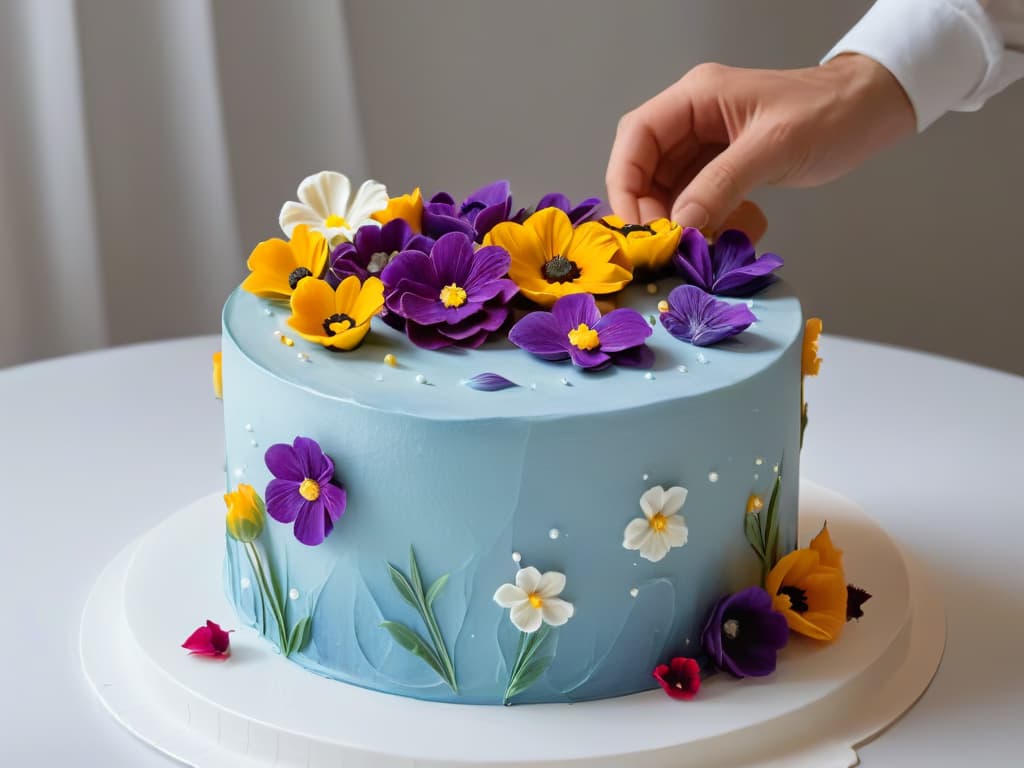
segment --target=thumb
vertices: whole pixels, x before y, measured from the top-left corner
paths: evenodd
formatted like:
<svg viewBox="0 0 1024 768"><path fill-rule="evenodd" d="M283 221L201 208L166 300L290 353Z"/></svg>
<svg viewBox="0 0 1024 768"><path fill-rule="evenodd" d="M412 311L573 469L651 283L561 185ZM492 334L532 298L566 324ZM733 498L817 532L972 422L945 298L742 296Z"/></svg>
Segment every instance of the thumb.
<svg viewBox="0 0 1024 768"><path fill-rule="evenodd" d="M673 205L671 218L683 226L690 226L714 232L739 205L751 190L769 177L769 153L751 139L740 138L705 165L680 194Z"/></svg>

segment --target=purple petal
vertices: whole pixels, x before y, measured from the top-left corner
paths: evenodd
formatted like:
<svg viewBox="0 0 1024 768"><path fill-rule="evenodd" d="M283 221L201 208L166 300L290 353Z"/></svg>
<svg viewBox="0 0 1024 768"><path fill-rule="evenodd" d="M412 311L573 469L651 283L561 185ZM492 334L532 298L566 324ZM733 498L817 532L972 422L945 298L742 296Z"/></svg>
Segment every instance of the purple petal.
<svg viewBox="0 0 1024 768"><path fill-rule="evenodd" d="M755 250L753 245L745 233L739 230L727 230L719 235L714 244L713 251L714 271L716 279L734 270L745 266L754 260Z"/></svg>
<svg viewBox="0 0 1024 768"><path fill-rule="evenodd" d="M673 262L682 276L693 284L705 289L710 289L714 278L708 243L698 229L687 226L682 234L676 255L673 258Z"/></svg>
<svg viewBox="0 0 1024 768"><path fill-rule="evenodd" d="M317 442L310 438L297 436L294 441L293 446L304 474L304 478L316 479L320 477L328 463L333 473L333 463L325 456Z"/></svg>
<svg viewBox="0 0 1024 768"><path fill-rule="evenodd" d="M324 506L331 521L337 521L344 513L347 503L347 493L344 488L332 483L323 483L321 486L321 498L324 502Z"/></svg>
<svg viewBox="0 0 1024 768"><path fill-rule="evenodd" d="M584 324L593 329L601 319L601 315L594 298L590 293L576 293L560 297L552 307L551 312L563 334L576 329L580 324Z"/></svg>
<svg viewBox="0 0 1024 768"><path fill-rule="evenodd" d="M547 360L562 360L569 356L569 342L566 334L550 312L535 311L525 316L514 325L509 332L509 341L528 352Z"/></svg>
<svg viewBox="0 0 1024 768"><path fill-rule="evenodd" d="M394 253L407 249L409 242L414 235L408 222L400 218L396 218L385 224L380 228L379 245L375 252ZM368 255L372 256L372 252Z"/></svg>
<svg viewBox="0 0 1024 768"><path fill-rule="evenodd" d="M432 211L433 205L425 205L422 214L422 225L423 233L432 239L438 239L447 233L459 232L472 239L475 235L475 227L470 222L457 218L453 215L446 215Z"/></svg>
<svg viewBox="0 0 1024 768"><path fill-rule="evenodd" d="M422 252L413 250L408 250L400 253L381 271L380 278L389 292L395 290L401 280L405 279L426 285L434 285L437 281L437 276L432 263L428 255Z"/></svg>
<svg viewBox="0 0 1024 768"><path fill-rule="evenodd" d="M618 308L601 317L593 327L598 332L601 350L610 353L617 352L640 345L651 336L653 329L640 313L635 310L627 308Z"/></svg>
<svg viewBox="0 0 1024 768"><path fill-rule="evenodd" d="M474 390L489 392L498 391L519 386L518 384L498 374L490 372L485 372L476 375L464 381L464 385Z"/></svg>
<svg viewBox="0 0 1024 768"><path fill-rule="evenodd" d="M470 272L474 256L473 244L470 238L460 233L452 232L439 238L431 251L430 256L439 286L455 284L463 287Z"/></svg>
<svg viewBox="0 0 1024 768"><path fill-rule="evenodd" d="M283 443L270 446L265 453L264 461L267 467L275 477L300 482L305 478L303 467L293 446Z"/></svg>
<svg viewBox="0 0 1024 768"><path fill-rule="evenodd" d="M436 326L424 326L412 320L408 320L406 324L406 333L408 337L413 343L422 348L430 350L435 350L454 345L453 341L439 333Z"/></svg>
<svg viewBox="0 0 1024 768"><path fill-rule="evenodd" d="M308 546L315 546L322 543L333 527L332 523L328 520L324 512L324 504L319 500L312 502L304 502L296 520L293 531L296 539Z"/></svg>
<svg viewBox="0 0 1024 768"><path fill-rule="evenodd" d="M466 307L454 308L445 307L436 294L433 298L428 298L409 292L400 294L394 304L389 304L389 309L394 309L401 315L422 325L436 325L451 320L456 320L450 315Z"/></svg>
<svg viewBox="0 0 1024 768"><path fill-rule="evenodd" d="M589 350L582 350L570 344L568 350L573 363L575 365L586 370L599 370L605 367L611 363L611 356L599 349Z"/></svg>
<svg viewBox="0 0 1024 768"><path fill-rule="evenodd" d="M493 227L502 222L508 220L511 201L510 197L502 203L490 206L481 211L476 217L474 221L474 225L476 230L476 239L479 243Z"/></svg>
<svg viewBox="0 0 1024 768"><path fill-rule="evenodd" d="M440 333L447 337L461 342L483 331L490 333L500 328L507 318L508 308L503 306L483 308L457 323L446 323L436 328Z"/></svg>
<svg viewBox="0 0 1024 768"><path fill-rule="evenodd" d="M303 498L299 493L299 483L294 481L281 479L274 479L266 486L266 507L268 515L279 522L284 523L290 523L294 521L305 503Z"/></svg>
<svg viewBox="0 0 1024 768"><path fill-rule="evenodd" d="M476 288L492 281L496 281L504 277L507 273L511 263L511 256L507 250L499 246L486 246L477 250L472 260L469 272L462 287L470 294Z"/></svg>
<svg viewBox="0 0 1024 768"><path fill-rule="evenodd" d="M671 290L668 299L669 311L661 313L661 323L672 336L699 346L709 346L744 331L756 318L745 304L731 305L726 302L717 300L696 286L684 285Z"/></svg>
<svg viewBox="0 0 1024 768"><path fill-rule="evenodd" d="M384 250L382 243L382 227L373 225L364 225L357 230L352 241L355 248L359 253L361 257L365 258L368 264L369 258L373 253L379 252Z"/></svg>
<svg viewBox="0 0 1024 768"><path fill-rule="evenodd" d="M757 318L744 304L729 306L724 309L714 309L705 317L702 325L694 334L693 343L698 346L710 346L718 343L747 329Z"/></svg>
<svg viewBox="0 0 1024 768"><path fill-rule="evenodd" d="M567 196L561 193L548 193L541 198L536 207L536 211L551 207L558 208L567 214L569 214L571 207L571 201Z"/></svg>
<svg viewBox="0 0 1024 768"><path fill-rule="evenodd" d="M498 180L476 190L469 195L464 202L463 206L471 205L475 203L482 203L484 207L488 207L503 203L510 198L510 183L506 180Z"/></svg>
<svg viewBox="0 0 1024 768"><path fill-rule="evenodd" d="M635 347L611 354L612 361L616 366L644 369L648 369L653 366L655 359L655 355L653 350L644 343Z"/></svg>
<svg viewBox="0 0 1024 768"><path fill-rule="evenodd" d="M721 274L717 277L713 287L713 292L719 295L740 297L752 295L775 279L770 273L783 265L783 260L774 253L764 253L758 258L745 266Z"/></svg>
<svg viewBox="0 0 1024 768"><path fill-rule="evenodd" d="M601 198L591 197L582 201L568 212L571 223L576 226L587 221L595 220L611 213L610 208L604 204L604 202Z"/></svg>

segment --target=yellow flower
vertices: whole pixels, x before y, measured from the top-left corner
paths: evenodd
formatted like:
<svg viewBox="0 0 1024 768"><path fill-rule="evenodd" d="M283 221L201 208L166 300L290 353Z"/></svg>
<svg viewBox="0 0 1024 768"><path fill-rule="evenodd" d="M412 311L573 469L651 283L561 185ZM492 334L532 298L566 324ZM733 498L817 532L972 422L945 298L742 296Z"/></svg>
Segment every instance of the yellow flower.
<svg viewBox="0 0 1024 768"><path fill-rule="evenodd" d="M412 193L389 199L387 206L384 210L374 213L371 217L383 225L397 218L404 219L409 225L413 232L418 234L422 232L422 221L423 201L421 191L418 186Z"/></svg>
<svg viewBox="0 0 1024 768"><path fill-rule="evenodd" d="M826 525L811 542L808 548L795 550L781 559L770 572L765 581L765 589L773 598L773 608L784 615L791 630L817 640L832 641L838 638L846 621L847 601L847 587L842 565L842 552L833 546Z"/></svg>
<svg viewBox="0 0 1024 768"><path fill-rule="evenodd" d="M371 318L381 310L384 300L384 286L378 277L370 277L361 285L358 277L353 275L345 278L335 291L323 280L302 280L291 297L292 315L287 322L302 338L332 348L342 350L352 350L362 342L369 330Z"/></svg>
<svg viewBox="0 0 1024 768"><path fill-rule="evenodd" d="M222 371L222 352L218 351L212 355L212 379L214 392L216 399L222 399L223 394Z"/></svg>
<svg viewBox="0 0 1024 768"><path fill-rule="evenodd" d="M288 300L304 277L320 278L328 261L327 242L320 233L310 231L306 225L298 225L293 231L291 240L287 242L276 238L259 243L249 257L247 265L251 272L242 284L243 289L261 297L280 300Z"/></svg>
<svg viewBox="0 0 1024 768"><path fill-rule="evenodd" d="M802 352L802 376L818 376L822 360L817 356L819 339L822 329L822 322L820 318L813 317L806 320Z"/></svg>
<svg viewBox="0 0 1024 768"><path fill-rule="evenodd" d="M236 490L223 495L227 509L226 522L228 535L240 542L247 543L257 538L263 530L265 522L265 507L263 502L252 486L244 483L238 485Z"/></svg>
<svg viewBox="0 0 1024 768"><path fill-rule="evenodd" d="M656 219L644 225L629 225L620 217L612 215L604 217L600 221L610 232L634 269L653 271L665 266L670 260L678 245L682 234L682 228L677 224L665 218Z"/></svg>
<svg viewBox="0 0 1024 768"><path fill-rule="evenodd" d="M523 223L505 222L496 225L485 238L484 245L498 245L508 250L511 256L509 275L526 297L544 307L549 307L561 296L576 293L607 294L620 290L633 279L629 263L606 228L597 222L587 222L574 229L566 213L554 206L536 212Z"/></svg>

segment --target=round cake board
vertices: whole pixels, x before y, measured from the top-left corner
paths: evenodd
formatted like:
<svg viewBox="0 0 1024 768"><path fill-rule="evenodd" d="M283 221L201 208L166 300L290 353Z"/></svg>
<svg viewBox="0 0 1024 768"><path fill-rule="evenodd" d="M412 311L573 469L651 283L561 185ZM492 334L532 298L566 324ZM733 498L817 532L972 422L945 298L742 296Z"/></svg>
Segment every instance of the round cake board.
<svg viewBox="0 0 1024 768"><path fill-rule="evenodd" d="M800 517L801 545L827 520L834 540L844 549L847 578L872 593L862 620L848 624L839 642L825 646L795 636L780 655L778 670L766 679L736 680L722 673L705 680L696 700L672 701L660 690L586 703L490 707L425 702L371 691L319 677L280 657L255 631L243 627L232 633L232 657L222 661L187 655L179 643L208 617L230 629L236 616L220 590L224 539L221 495L206 496L173 515L122 551L100 575L84 607L80 646L83 669L94 691L117 721L151 746L187 764L209 768L257 766L356 766L360 768L501 766L675 768L682 766L766 766L846 768L859 762L855 750L901 716L926 689L940 662L945 642L945 616L936 588L921 565L910 559L856 504L807 480L801 484Z"/></svg>

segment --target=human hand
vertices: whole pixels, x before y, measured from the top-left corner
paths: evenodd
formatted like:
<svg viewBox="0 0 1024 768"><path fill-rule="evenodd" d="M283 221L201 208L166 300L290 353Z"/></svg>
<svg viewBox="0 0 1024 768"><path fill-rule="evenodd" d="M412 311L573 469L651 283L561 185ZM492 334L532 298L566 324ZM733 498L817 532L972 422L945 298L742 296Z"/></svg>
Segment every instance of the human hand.
<svg viewBox="0 0 1024 768"><path fill-rule="evenodd" d="M671 86L620 119L606 174L609 202L616 213L629 223L643 223L662 216L712 233L720 230L752 189L766 184L805 187L823 184L853 170L874 153L916 129L915 113L903 89L885 67L864 56L853 54L838 57L821 66L795 70L752 70L712 64L700 64Z"/></svg>

